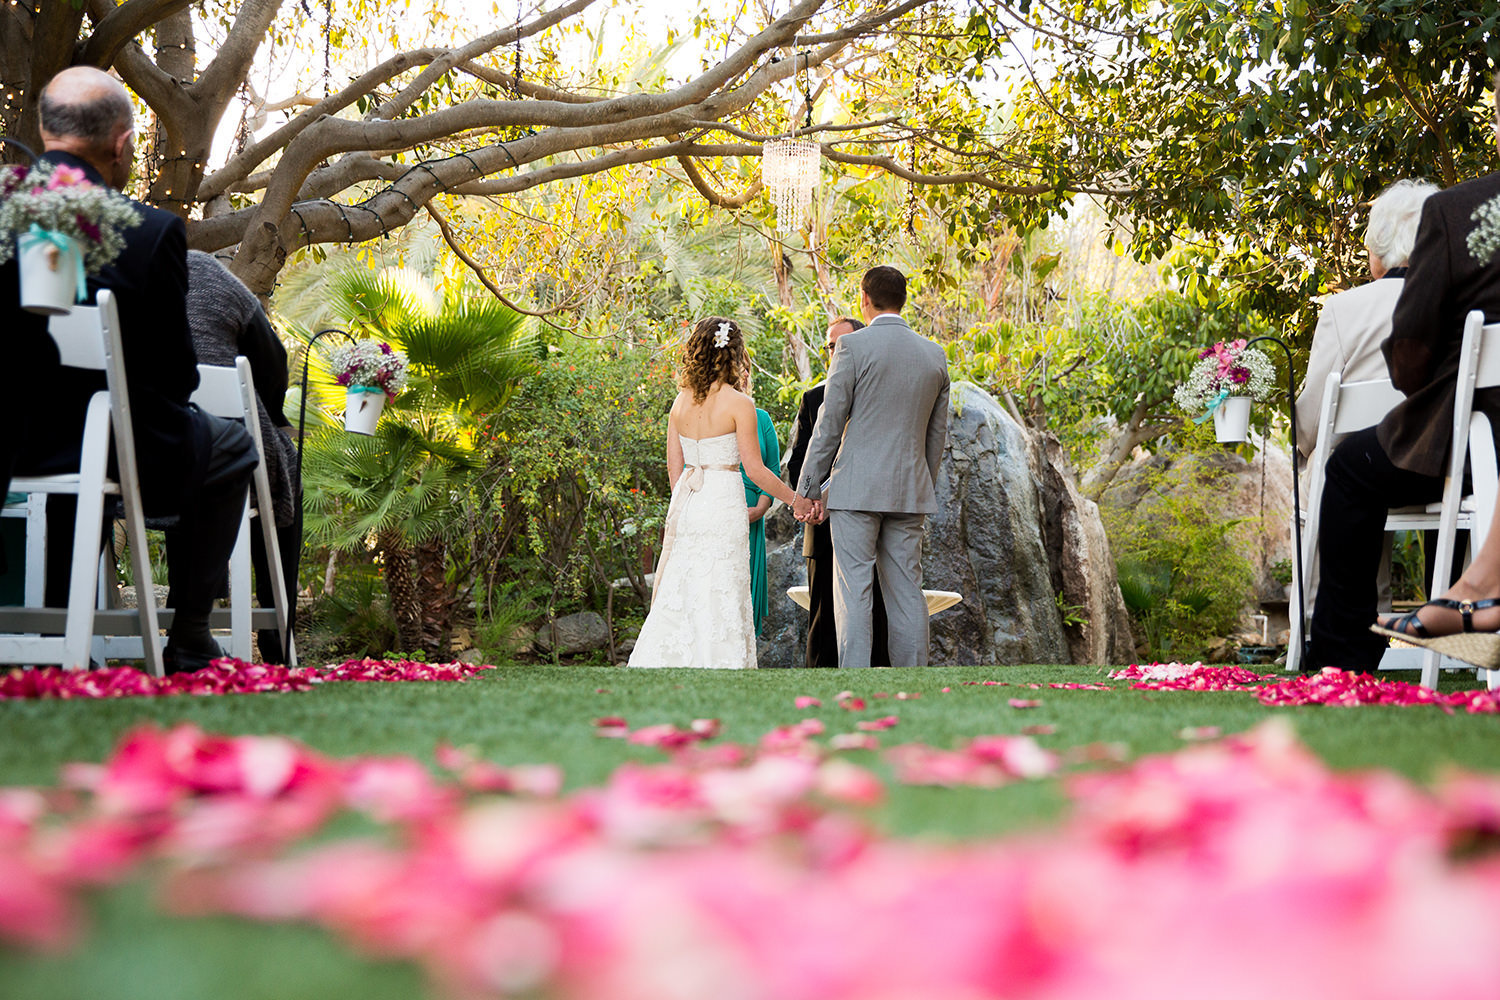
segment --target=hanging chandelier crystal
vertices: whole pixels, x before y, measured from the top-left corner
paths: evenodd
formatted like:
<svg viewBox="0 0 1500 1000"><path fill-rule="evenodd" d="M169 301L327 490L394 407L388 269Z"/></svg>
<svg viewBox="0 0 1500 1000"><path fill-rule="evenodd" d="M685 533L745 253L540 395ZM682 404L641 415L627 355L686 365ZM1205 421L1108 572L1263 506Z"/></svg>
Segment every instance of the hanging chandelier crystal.
<svg viewBox="0 0 1500 1000"><path fill-rule="evenodd" d="M766 142L763 147L763 182L776 209L778 231L787 234L798 232L819 181L821 158L821 147L815 140L786 138Z"/></svg>

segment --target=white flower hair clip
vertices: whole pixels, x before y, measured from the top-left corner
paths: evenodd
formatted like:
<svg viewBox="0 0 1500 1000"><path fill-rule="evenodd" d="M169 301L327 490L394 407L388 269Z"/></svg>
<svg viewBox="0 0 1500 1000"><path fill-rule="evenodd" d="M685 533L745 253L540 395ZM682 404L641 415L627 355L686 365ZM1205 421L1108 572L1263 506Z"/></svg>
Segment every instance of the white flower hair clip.
<svg viewBox="0 0 1500 1000"><path fill-rule="evenodd" d="M721 349L727 346L732 325L730 321L721 321L717 329L714 340L714 347Z"/></svg>

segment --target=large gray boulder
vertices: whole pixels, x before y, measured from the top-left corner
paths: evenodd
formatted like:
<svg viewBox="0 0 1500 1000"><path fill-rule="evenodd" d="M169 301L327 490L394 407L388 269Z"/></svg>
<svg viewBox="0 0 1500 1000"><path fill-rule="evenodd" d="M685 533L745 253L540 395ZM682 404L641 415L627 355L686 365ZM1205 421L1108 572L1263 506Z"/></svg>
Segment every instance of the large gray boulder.
<svg viewBox="0 0 1500 1000"><path fill-rule="evenodd" d="M1134 645L1097 507L1078 494L1073 474L1055 441L1044 441L1031 434L994 399L972 384L959 382L952 387L948 442L936 487L941 510L927 519L924 540L924 584L927 589L960 591L964 602L931 618L931 663L939 665L1030 663L1122 663L1130 660ZM780 506L768 517L768 587L771 608L758 646L761 667L801 666L804 661L807 614L784 597L786 587L806 584L800 527ZM1080 622L1065 628L1058 594Z"/></svg>
<svg viewBox="0 0 1500 1000"><path fill-rule="evenodd" d="M972 384L961 382L951 386L948 442L936 485L939 511L926 519L923 566L925 588L963 593L963 603L931 620L931 662L938 664L1066 663L1071 661L1042 534L1040 500L1027 432L993 398Z"/></svg>
<svg viewBox="0 0 1500 1000"><path fill-rule="evenodd" d="M585 611L558 618L544 625L538 632L535 639L536 648L545 653L554 652L558 655L572 655L605 649L609 642L609 632L603 617L592 611Z"/></svg>

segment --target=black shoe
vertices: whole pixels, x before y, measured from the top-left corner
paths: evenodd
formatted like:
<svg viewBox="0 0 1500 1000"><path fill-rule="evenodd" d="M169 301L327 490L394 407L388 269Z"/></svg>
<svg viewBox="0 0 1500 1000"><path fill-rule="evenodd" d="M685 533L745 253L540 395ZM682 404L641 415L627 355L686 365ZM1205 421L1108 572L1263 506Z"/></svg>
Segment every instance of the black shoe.
<svg viewBox="0 0 1500 1000"><path fill-rule="evenodd" d="M226 656L221 648L210 640L207 648L200 646L174 646L170 638L162 654L164 673L169 675L194 672L211 666L213 661Z"/></svg>

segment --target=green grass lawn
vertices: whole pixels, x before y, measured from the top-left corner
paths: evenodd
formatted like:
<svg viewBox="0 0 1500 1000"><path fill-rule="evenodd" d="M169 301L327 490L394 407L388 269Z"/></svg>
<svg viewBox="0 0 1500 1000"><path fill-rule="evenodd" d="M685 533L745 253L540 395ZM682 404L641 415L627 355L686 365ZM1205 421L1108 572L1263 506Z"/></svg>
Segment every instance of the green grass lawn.
<svg viewBox="0 0 1500 1000"><path fill-rule="evenodd" d="M625 759L662 761L661 752L594 736L595 717L621 714L633 728L710 717L723 720L722 740L753 742L769 729L816 714L831 734L853 731L856 720L895 714L900 725L880 735L882 746L917 741L945 747L975 735L1017 733L1023 726L1049 724L1057 728L1038 742L1057 751L1094 742L1122 743L1131 757L1180 748L1185 727L1216 726L1230 735L1276 714L1290 718L1302 740L1336 769L1387 767L1424 781L1451 764L1482 770L1500 768L1500 717L1451 714L1430 707L1264 708L1248 693L1141 692L1105 678L1103 669L1079 667L932 668L919 670L710 672L514 666L463 684L331 684L301 693L91 701L0 702L0 785L51 785L64 762L101 760L132 726L192 722L213 733L282 733L332 756L405 753L427 761L441 741L469 747L502 764L554 761L564 767L570 789L600 782ZM42 958L0 950L0 995L19 998L108 997L166 1000L177 997L296 998L421 996L421 978L412 968L366 963L318 932L293 927L248 925L232 919L180 921L155 912L148 880L99 894L85 947L66 957ZM891 834L937 838L979 838L1047 823L1064 804L1057 782L1044 781L988 790L889 786L889 798L873 820ZM1013 686L1055 681L1112 683L1112 691L1033 690ZM836 707L833 696L846 687L869 700L866 712L850 713ZM798 711L792 702L798 694L820 697L824 707ZM850 758L886 773L877 753L855 752ZM877 691L921 693L916 700L872 699ZM1040 698L1036 709L1011 709L1008 699ZM1004 681L1012 686L965 686L983 678ZM1474 686L1470 674L1444 684Z"/></svg>

